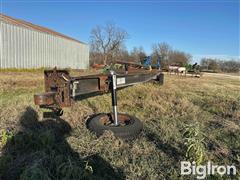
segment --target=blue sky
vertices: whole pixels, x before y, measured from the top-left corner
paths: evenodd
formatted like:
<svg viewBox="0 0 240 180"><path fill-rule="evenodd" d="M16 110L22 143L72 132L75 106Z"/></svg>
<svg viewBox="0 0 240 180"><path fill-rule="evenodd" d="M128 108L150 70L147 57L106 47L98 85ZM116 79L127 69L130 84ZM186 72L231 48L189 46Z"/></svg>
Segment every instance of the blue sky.
<svg viewBox="0 0 240 180"><path fill-rule="evenodd" d="M50 28L67 35L85 42L89 42L90 30L97 25L102 25L108 22L113 22L118 26L126 30L130 35L126 42L126 47L130 50L135 46L142 46L147 53L151 53L152 44L159 42L168 42L173 48L188 52L193 55L194 61L199 59L204 56L213 57L240 57L240 51L239 43L240 39L239 25L240 19L239 15L240 1L236 0L200 0L192 1L188 0L180 1L175 0L165 1L99 1L51 1L47 0L37 1L9 1L1 1L1 11L5 14L17 18L23 19L32 23Z"/></svg>

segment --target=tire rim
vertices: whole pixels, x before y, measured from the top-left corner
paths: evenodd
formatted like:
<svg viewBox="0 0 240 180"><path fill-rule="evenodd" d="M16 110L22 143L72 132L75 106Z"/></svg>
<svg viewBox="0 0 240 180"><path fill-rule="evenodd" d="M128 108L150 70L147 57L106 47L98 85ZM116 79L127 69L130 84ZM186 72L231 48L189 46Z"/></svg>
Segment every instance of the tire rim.
<svg viewBox="0 0 240 180"><path fill-rule="evenodd" d="M100 123L104 126L111 126L115 127L113 118L113 114L106 114L102 116L99 121L100 121ZM118 114L118 118L119 126L125 126L129 125L133 123L133 119L129 116L124 114Z"/></svg>

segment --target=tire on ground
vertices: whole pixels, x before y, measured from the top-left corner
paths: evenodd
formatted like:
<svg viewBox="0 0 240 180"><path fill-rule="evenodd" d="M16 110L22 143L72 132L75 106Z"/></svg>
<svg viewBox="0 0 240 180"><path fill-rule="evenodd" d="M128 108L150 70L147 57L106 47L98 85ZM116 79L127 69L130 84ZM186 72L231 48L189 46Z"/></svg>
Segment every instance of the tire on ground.
<svg viewBox="0 0 240 180"><path fill-rule="evenodd" d="M101 114L97 115L89 120L87 124L87 128L92 132L96 134L97 136L101 136L104 132L104 131L109 130L113 132L115 136L120 138L123 139L130 139L134 138L142 131L143 127L143 125L141 121L137 118L136 117L125 114L120 114L119 112L120 115L124 115L129 117L130 119L130 123L124 126L109 126L103 125L100 121L100 119L104 116L106 116L106 114Z"/></svg>

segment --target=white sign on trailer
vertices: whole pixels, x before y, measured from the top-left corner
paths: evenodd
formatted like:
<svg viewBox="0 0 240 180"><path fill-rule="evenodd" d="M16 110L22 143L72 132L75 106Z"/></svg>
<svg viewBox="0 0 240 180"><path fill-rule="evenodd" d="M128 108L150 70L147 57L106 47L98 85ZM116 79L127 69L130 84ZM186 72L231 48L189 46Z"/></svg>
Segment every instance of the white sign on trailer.
<svg viewBox="0 0 240 180"><path fill-rule="evenodd" d="M117 78L117 85L124 84L126 83L125 80L124 76L123 78Z"/></svg>

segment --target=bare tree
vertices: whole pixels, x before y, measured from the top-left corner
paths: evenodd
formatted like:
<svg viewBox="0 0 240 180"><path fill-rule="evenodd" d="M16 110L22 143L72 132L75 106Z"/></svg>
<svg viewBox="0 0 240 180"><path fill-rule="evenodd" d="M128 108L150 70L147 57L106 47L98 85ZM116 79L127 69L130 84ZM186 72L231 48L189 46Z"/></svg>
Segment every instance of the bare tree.
<svg viewBox="0 0 240 180"><path fill-rule="evenodd" d="M153 45L152 50L153 48L153 54L157 56L157 57L162 59L163 60L168 60L169 53L171 50L172 49L171 46L164 42L160 43L158 43Z"/></svg>
<svg viewBox="0 0 240 180"><path fill-rule="evenodd" d="M98 26L92 29L90 39L91 39L90 42L91 53L98 53L102 54L103 63L106 65L110 57L115 57L120 50L121 52L121 48L124 46L124 42L128 36L127 32L124 30L118 27L114 24L113 23L109 23L104 26Z"/></svg>
<svg viewBox="0 0 240 180"><path fill-rule="evenodd" d="M221 68L220 67L218 62L219 60L211 58L202 58L200 63L203 68L207 70L210 70L217 71Z"/></svg>
<svg viewBox="0 0 240 180"><path fill-rule="evenodd" d="M139 63L141 62L142 63L146 56L146 54L142 46L138 47L133 47L132 51L131 52L130 57L131 59L129 60Z"/></svg>
<svg viewBox="0 0 240 180"><path fill-rule="evenodd" d="M169 63L169 53L170 53L172 48L171 47L170 45L164 42L160 42L162 43L153 44L152 48L153 52L152 55L153 59L153 63L156 63L157 61L157 59L161 59L161 67L166 68L167 68L167 67Z"/></svg>
<svg viewBox="0 0 240 180"><path fill-rule="evenodd" d="M222 60L214 58L202 58L201 60L201 64L202 68L206 70L210 70L216 72L221 71L230 73L231 72L239 72L240 70L240 61L236 59L226 60Z"/></svg>
<svg viewBox="0 0 240 180"><path fill-rule="evenodd" d="M240 72L240 61L239 61L236 59L230 59L232 60L224 61L219 61L218 63L220 67L223 72L233 72L237 73L235 72Z"/></svg>
<svg viewBox="0 0 240 180"><path fill-rule="evenodd" d="M170 51L169 54L169 63L172 64L177 64L181 66L186 66L191 60L192 56L189 54L181 51L175 50L174 51Z"/></svg>
<svg viewBox="0 0 240 180"><path fill-rule="evenodd" d="M156 62L160 57L161 61L161 67L163 68L167 68L167 66L173 64L177 64L181 66L185 66L186 65L191 61L192 57L191 55L182 51L177 50L173 50L171 47L171 46L164 42L160 43L158 43L153 45L152 50L153 48L152 58L153 56L153 61Z"/></svg>

